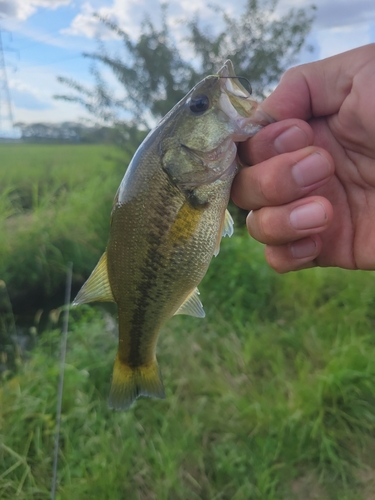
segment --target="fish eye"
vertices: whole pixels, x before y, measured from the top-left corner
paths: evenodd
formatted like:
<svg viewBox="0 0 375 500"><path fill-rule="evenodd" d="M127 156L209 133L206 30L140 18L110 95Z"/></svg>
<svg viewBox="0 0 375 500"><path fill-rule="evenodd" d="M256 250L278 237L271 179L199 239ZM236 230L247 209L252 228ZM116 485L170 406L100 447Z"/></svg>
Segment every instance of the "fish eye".
<svg viewBox="0 0 375 500"><path fill-rule="evenodd" d="M209 107L210 101L209 103L209 98L204 94L197 94L190 99L189 106L190 110L195 114L201 114L205 112Z"/></svg>

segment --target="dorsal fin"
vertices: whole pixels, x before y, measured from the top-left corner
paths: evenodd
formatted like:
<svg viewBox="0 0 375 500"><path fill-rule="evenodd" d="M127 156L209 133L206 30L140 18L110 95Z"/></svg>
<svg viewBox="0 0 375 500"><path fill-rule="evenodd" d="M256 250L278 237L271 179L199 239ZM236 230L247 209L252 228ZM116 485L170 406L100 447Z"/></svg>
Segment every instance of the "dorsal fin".
<svg viewBox="0 0 375 500"><path fill-rule="evenodd" d="M107 256L105 252L100 259L97 265L86 282L84 284L74 300L72 304L73 306L96 301L109 302L113 302L114 298L109 284L107 268Z"/></svg>
<svg viewBox="0 0 375 500"><path fill-rule="evenodd" d="M217 256L220 250L220 246L221 238L227 236L231 237L233 235L234 227L234 223L232 218L228 210L225 210L221 223L219 234L214 253L215 258Z"/></svg>
<svg viewBox="0 0 375 500"><path fill-rule="evenodd" d="M198 296L199 292L196 287L188 296L183 303L175 313L175 314L183 314L201 318L205 317L205 313L201 302Z"/></svg>

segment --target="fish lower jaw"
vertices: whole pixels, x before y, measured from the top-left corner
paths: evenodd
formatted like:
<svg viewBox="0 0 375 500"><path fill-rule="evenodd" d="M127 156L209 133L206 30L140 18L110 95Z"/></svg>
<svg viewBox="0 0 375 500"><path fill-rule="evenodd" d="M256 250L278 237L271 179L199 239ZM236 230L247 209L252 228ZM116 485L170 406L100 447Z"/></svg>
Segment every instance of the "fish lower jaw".
<svg viewBox="0 0 375 500"><path fill-rule="evenodd" d="M254 135L266 126L274 122L275 120L263 111L259 105L255 112L249 117L239 117L235 120L236 126L236 130L232 137L235 142L241 142L246 140Z"/></svg>
<svg viewBox="0 0 375 500"><path fill-rule="evenodd" d="M242 118L237 120L237 129L232 136L233 142L242 142L248 139L253 136L263 128L263 126L254 123L247 118Z"/></svg>

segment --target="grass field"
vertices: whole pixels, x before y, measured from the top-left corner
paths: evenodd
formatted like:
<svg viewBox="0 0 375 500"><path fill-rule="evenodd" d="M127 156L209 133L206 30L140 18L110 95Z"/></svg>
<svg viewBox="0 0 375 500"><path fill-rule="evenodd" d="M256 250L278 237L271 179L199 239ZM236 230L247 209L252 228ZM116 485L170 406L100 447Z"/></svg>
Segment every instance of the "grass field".
<svg viewBox="0 0 375 500"><path fill-rule="evenodd" d="M116 149L107 146L12 145L1 145L0 189L0 228L5 237L0 239L0 274L13 292L23 287L43 286L45 292L50 295L61 279L61 273L68 260L74 260L77 269L88 272L97 259L99 247L105 246L108 226L109 214L115 191L126 167L128 159L123 157Z"/></svg>
<svg viewBox="0 0 375 500"><path fill-rule="evenodd" d="M200 288L207 316L204 320L181 316L171 319L163 329L158 347L158 357L168 397L164 401L141 399L126 413L108 411L106 404L116 343L113 317L98 305L73 309L70 321L63 404L58 495L59 500L186 500L190 499L277 500L371 500L375 498L375 274L322 268L278 276L264 262L262 247L248 237L244 230L237 227L234 237L225 240ZM73 260L77 275L84 275L103 248L111 201L125 166L120 152L101 146L25 146L21 148L1 146L0 155L10 170L0 167L1 226L7 237L1 240L0 278L15 296L18 288L43 287L47 270L51 278L45 294L64 279L63 270L67 260ZM19 364L17 372L4 373L0 388L0 499L46 499L50 497L59 359L60 329L52 324L57 315L54 310L48 329L38 336L37 346ZM40 246L47 241L57 248L54 262L47 251L43 266L39 263ZM27 203L21 200L27 178L36 186Z"/></svg>

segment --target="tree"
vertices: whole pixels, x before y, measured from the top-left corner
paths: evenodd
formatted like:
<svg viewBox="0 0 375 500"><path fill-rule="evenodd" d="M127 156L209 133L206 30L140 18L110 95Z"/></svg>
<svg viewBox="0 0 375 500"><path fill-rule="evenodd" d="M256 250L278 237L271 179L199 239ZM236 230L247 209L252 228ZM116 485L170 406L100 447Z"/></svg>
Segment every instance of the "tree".
<svg viewBox="0 0 375 500"><path fill-rule="evenodd" d="M222 19L222 28L215 31L212 27L203 27L198 15L188 22L186 40L194 54L195 65L182 56L181 48L173 38L167 22L167 5L162 6L162 21L160 30L147 16L142 24L140 37L135 41L113 21L96 15L98 19L120 38L125 54L121 56L110 54L102 42L96 52L83 54L97 64L92 70L95 81L94 88L90 89L71 79L59 76L59 81L69 86L75 94L54 96L69 101L79 102L98 118L111 122L125 122L128 131L133 127L149 128L151 124L166 114L187 92L192 86L205 76L216 72L225 59L231 58L238 73L248 77L257 96L262 98L276 82L288 66L292 64L303 45L311 27L314 7L307 9L292 9L279 19L275 14L277 0L246 0L243 15L231 16L219 7L211 7ZM98 65L102 64L111 69L124 90L122 96L114 99L101 75Z"/></svg>

